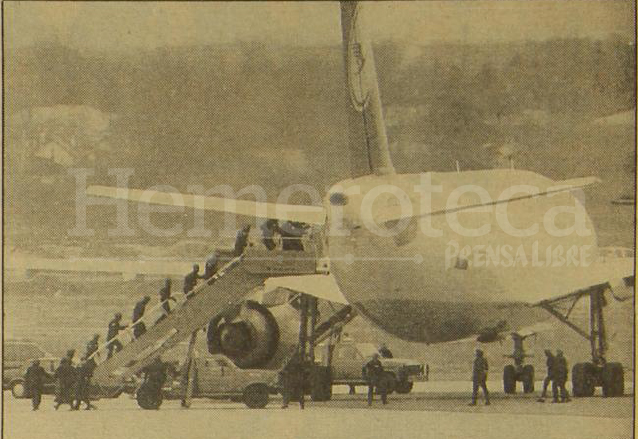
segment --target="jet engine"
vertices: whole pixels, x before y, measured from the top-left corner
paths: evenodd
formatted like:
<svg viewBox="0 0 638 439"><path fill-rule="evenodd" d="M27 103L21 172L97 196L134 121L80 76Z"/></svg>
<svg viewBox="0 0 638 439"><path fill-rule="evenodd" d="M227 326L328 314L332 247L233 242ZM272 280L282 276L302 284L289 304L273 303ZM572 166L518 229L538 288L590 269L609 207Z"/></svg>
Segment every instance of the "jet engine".
<svg viewBox="0 0 638 439"><path fill-rule="evenodd" d="M288 304L267 307L255 301L247 300L227 312L219 314L210 321L207 332L208 351L212 354L220 353L228 356L239 368L278 368L295 349L298 339L298 312Z"/></svg>

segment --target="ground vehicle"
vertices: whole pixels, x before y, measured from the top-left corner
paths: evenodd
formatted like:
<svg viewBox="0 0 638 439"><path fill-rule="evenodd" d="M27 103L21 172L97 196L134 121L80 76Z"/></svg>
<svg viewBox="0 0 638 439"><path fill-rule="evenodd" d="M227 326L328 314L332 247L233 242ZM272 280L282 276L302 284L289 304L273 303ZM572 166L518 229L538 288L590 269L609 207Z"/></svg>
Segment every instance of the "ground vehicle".
<svg viewBox="0 0 638 439"><path fill-rule="evenodd" d="M8 339L3 343L3 390L11 389L11 383L17 378L22 376L25 363L32 359L47 357L51 357L45 351L34 342L30 340Z"/></svg>
<svg viewBox="0 0 638 439"><path fill-rule="evenodd" d="M332 349L330 365L331 365L332 384L362 385L366 384L362 374L362 368L371 358L374 353L378 353L377 348L371 343L359 343L349 340L342 339L331 348L327 345L320 345L317 350L319 362L323 365L327 361L328 349ZM425 365L414 360L398 358L380 358L386 375L389 393L396 391L403 394L411 392L414 380L423 380L425 376Z"/></svg>
<svg viewBox="0 0 638 439"><path fill-rule="evenodd" d="M32 359L23 362L22 367L13 369L9 371L4 371L4 377L8 382L8 388L12 390L12 395L16 398L25 398L31 396L27 394L24 383L24 378L27 368L31 365ZM55 357L47 356L48 357L39 358L41 365L48 374L53 375L60 362L60 359ZM55 394L55 384L54 379L50 378L45 381L44 385L43 394Z"/></svg>
<svg viewBox="0 0 638 439"><path fill-rule="evenodd" d="M274 370L262 370L240 369L224 355L208 355L203 357L193 358L194 364L193 398L229 399L235 401L242 401L250 408L263 408L269 403L269 394L277 394L278 372ZM181 373L168 378L162 393L164 399L179 399L183 398L185 391ZM138 403L143 408L144 403L140 403L140 393L138 389Z"/></svg>

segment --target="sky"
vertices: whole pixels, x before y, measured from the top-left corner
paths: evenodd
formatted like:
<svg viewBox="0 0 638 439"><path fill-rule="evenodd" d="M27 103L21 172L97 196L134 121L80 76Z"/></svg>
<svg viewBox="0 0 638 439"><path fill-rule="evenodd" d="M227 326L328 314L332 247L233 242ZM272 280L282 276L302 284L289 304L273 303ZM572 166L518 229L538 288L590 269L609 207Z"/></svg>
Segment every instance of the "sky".
<svg viewBox="0 0 638 439"><path fill-rule="evenodd" d="M21 47L43 42L55 41L80 50L112 51L190 45L233 43L239 41L262 41L268 43L307 46L340 43L339 6L337 2L32 2L6 2L4 22L7 47ZM630 0L490 0L447 0L442 1L388 2L366 3L365 8L367 28L372 39L376 41L389 39L410 42L417 45L443 41L452 42L501 42L572 37L604 38L615 32L628 40L634 39L634 2Z"/></svg>

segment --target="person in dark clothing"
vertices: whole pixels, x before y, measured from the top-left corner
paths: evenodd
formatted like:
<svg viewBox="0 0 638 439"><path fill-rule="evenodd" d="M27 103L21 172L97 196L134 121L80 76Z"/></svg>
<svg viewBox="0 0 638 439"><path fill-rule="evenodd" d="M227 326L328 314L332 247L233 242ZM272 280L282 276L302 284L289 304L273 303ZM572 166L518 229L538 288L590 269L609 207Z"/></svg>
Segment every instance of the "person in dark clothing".
<svg viewBox="0 0 638 439"><path fill-rule="evenodd" d="M379 354L375 353L370 361L365 364L363 368L363 378L368 382L368 397L367 395L368 406L371 406L373 401L375 386L378 392L381 394L382 403L387 405L387 387L384 381L384 371L383 366L379 359Z"/></svg>
<svg viewBox="0 0 638 439"><path fill-rule="evenodd" d="M74 403L71 410L79 410L80 406L83 401L86 405L85 410L97 409L90 401L90 380L92 376L95 365L95 363L84 359L83 363L78 367L76 372L75 395Z"/></svg>
<svg viewBox="0 0 638 439"><path fill-rule="evenodd" d="M303 251L304 247L302 241L302 237L305 233L308 227L307 225L299 222L287 221L282 224L279 230L282 237L282 250Z"/></svg>
<svg viewBox="0 0 638 439"><path fill-rule="evenodd" d="M73 359L75 355L75 349L68 349L66 353L66 358L68 358L71 365L73 364Z"/></svg>
<svg viewBox="0 0 638 439"><path fill-rule="evenodd" d="M262 242L268 250L272 250L276 248L276 243L274 238L275 234L279 232L279 227L277 219L269 219L262 223L260 227L262 234Z"/></svg>
<svg viewBox="0 0 638 439"><path fill-rule="evenodd" d="M42 367L39 360L34 360L31 365L27 368L24 379L25 385L25 389L28 395L30 395L32 400L32 408L34 411L38 410L41 402L41 397L45 380L50 378L50 376Z"/></svg>
<svg viewBox="0 0 638 439"><path fill-rule="evenodd" d="M305 402L303 393L304 375L303 363L300 360L298 352L291 359L280 372L280 376L282 387L282 394L283 398L282 409L288 408L289 403L293 398L298 400L301 409L304 409Z"/></svg>
<svg viewBox="0 0 638 439"><path fill-rule="evenodd" d="M186 296L187 299L190 298L189 294L196 286L198 279L202 279L204 277L198 274L200 268L198 264L194 264L191 272L186 275L184 279L183 292Z"/></svg>
<svg viewBox="0 0 638 439"><path fill-rule="evenodd" d="M138 338L146 332L146 327L144 322L138 322L143 316L145 312L146 305L150 302L150 296L144 296L135 306L133 311L132 320L134 325L133 332L134 338Z"/></svg>
<svg viewBox="0 0 638 439"><path fill-rule="evenodd" d="M381 345L378 350L382 358L393 358L393 354L392 353L389 349L385 343Z"/></svg>
<svg viewBox="0 0 638 439"><path fill-rule="evenodd" d="M213 277L213 275L217 272L218 268L219 260L219 254L216 250L206 262L205 267L204 274L202 275L202 279L207 280Z"/></svg>
<svg viewBox="0 0 638 439"><path fill-rule="evenodd" d="M119 352L123 347L122 343L118 340L116 338L120 331L126 329L126 325L121 324L122 313L116 313L113 319L109 322L106 340L108 344L108 350L107 359L110 359L112 356L114 351Z"/></svg>
<svg viewBox="0 0 638 439"><path fill-rule="evenodd" d="M164 319L167 315L171 313L170 301L176 302L176 300L172 297L171 292L171 280L167 278L165 281L164 285L159 291L159 300L162 305L163 314L159 318L156 323L158 323Z"/></svg>
<svg viewBox="0 0 638 439"><path fill-rule="evenodd" d="M69 404L70 408L73 408L73 393L76 375L76 370L72 365L68 357L64 357L61 361L52 378L56 381L56 393L54 409L58 410L61 404Z"/></svg>
<svg viewBox="0 0 638 439"><path fill-rule="evenodd" d="M489 368L487 360L484 356L483 351L479 349L476 350L476 356L473 365L473 373L472 378L473 382L472 401L469 405L476 405L479 387L482 389L485 400L485 405L490 405L489 397L489 393L486 385L487 375Z"/></svg>
<svg viewBox="0 0 638 439"><path fill-rule="evenodd" d="M547 374L543 382L543 387L541 395L538 400L538 402L544 402L547 394L547 390L549 385L553 380L554 366L555 358L550 350L546 349L545 351L546 359L547 370Z"/></svg>
<svg viewBox="0 0 638 439"><path fill-rule="evenodd" d="M237 232L234 248L234 255L235 257L239 256L243 254L244 250L248 245L249 234L251 226L250 225L246 225Z"/></svg>
<svg viewBox="0 0 638 439"><path fill-rule="evenodd" d="M568 364L561 350L557 350L553 365L552 385L553 403L559 402L558 396L560 390L560 403L568 402L571 400L568 392L565 387L568 375Z"/></svg>
<svg viewBox="0 0 638 439"><path fill-rule="evenodd" d="M89 358L98 350L99 346L99 334L94 334L93 338L87 343L86 348L85 358Z"/></svg>

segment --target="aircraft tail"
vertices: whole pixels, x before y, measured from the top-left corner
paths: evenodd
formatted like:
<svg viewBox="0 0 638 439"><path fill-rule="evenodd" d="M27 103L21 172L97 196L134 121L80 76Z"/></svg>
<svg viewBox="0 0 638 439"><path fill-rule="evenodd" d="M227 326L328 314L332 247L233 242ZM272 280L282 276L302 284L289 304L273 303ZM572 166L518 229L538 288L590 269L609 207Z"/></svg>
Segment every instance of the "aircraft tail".
<svg viewBox="0 0 638 439"><path fill-rule="evenodd" d="M341 1L341 17L343 52L347 88L349 93L348 117L349 131L349 146L351 170L352 177L373 174L381 175L395 173L390 155L383 116L374 58L371 45L364 33L359 18L362 5L357 2Z"/></svg>

